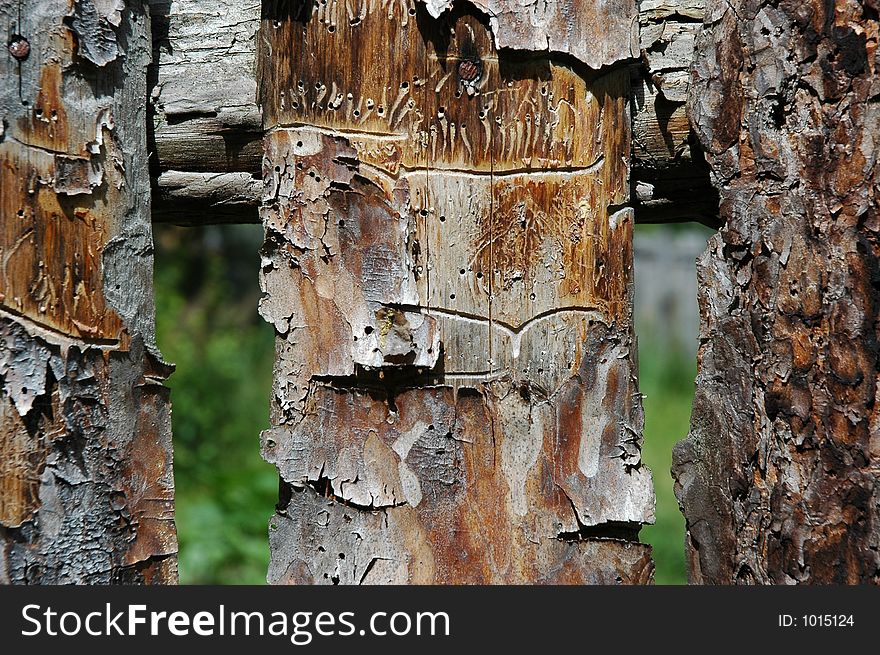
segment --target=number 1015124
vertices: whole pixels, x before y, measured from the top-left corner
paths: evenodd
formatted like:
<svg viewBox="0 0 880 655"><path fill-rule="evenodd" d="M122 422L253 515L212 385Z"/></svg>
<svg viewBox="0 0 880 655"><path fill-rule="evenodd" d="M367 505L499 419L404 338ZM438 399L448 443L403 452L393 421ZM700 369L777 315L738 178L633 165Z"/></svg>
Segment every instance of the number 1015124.
<svg viewBox="0 0 880 655"><path fill-rule="evenodd" d="M789 614L780 614L778 617L778 627L804 627L808 628L827 627L854 627L854 616L851 614L807 614L796 616Z"/></svg>

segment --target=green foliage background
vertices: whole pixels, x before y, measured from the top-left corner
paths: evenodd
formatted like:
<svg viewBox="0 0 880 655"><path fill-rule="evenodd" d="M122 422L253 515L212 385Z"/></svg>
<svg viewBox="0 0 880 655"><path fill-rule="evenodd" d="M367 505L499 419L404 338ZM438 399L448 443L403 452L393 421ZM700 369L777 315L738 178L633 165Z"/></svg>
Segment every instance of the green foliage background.
<svg viewBox="0 0 880 655"><path fill-rule="evenodd" d="M267 524L277 498L278 485L276 471L259 456L259 432L268 426L268 403L274 347L272 328L257 315L259 251L263 231L256 225L194 227L157 226L155 271L158 339L164 357L178 366L168 383L172 390L174 447L181 582L201 584L264 584L268 561ZM639 330L640 385L645 397L646 426L643 458L653 471L657 496L657 524L644 528L640 536L654 547L657 584L686 583L684 552L684 522L674 498L670 470L672 445L687 433L695 372L693 356L653 340L651 329Z"/></svg>
<svg viewBox="0 0 880 655"><path fill-rule="evenodd" d="M272 328L257 315L260 227L251 225L181 228L166 226L157 227L155 270L158 342L164 357L178 367L167 383L171 389L180 578L182 583L264 584L268 561L267 524L277 499L278 483L274 467L264 463L259 454L259 432L268 426L268 405L274 349Z"/></svg>
<svg viewBox="0 0 880 655"><path fill-rule="evenodd" d="M670 472L672 447L687 434L693 397L693 382L696 372L695 361L684 358L678 353L651 344L650 336L640 337L639 353L640 388L644 396L645 426L643 452L643 459L652 470L657 501L655 525L642 528L640 538L653 546L656 568L654 581L658 584L685 584L687 580L684 547L685 522L674 495L672 477Z"/></svg>

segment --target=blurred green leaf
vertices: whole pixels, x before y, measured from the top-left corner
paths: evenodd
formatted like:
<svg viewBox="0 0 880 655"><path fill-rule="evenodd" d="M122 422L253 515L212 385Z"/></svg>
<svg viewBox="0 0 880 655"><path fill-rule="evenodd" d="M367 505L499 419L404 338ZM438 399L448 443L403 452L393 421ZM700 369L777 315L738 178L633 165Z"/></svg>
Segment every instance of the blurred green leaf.
<svg viewBox="0 0 880 655"><path fill-rule="evenodd" d="M268 426L268 409L274 348L272 328L258 317L258 250L263 234L257 225L192 228L157 227L155 277L158 341L163 355L178 367L167 383L172 390L172 411L181 583L264 584L268 561L267 522L277 498L277 475L274 468L261 460L259 453L259 432Z"/></svg>

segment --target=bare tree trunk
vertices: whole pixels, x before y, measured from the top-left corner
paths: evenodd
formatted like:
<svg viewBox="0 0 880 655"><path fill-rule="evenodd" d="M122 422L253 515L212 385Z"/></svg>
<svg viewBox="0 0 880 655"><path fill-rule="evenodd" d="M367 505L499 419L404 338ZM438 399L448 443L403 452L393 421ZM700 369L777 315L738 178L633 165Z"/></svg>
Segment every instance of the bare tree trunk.
<svg viewBox="0 0 880 655"><path fill-rule="evenodd" d="M513 3L491 2L492 22L466 4L362 1L353 5L266 1L258 43L260 96L266 127L262 217L265 228L261 312L278 332L271 429L263 434L263 456L279 468L283 495L270 527L271 583L645 583L653 579L650 549L638 542L639 527L654 518L651 475L640 459L642 412L636 381L631 311L633 209L627 207L630 132L628 68L614 63L636 56L635 6L621 1L604 18L572 2L551 3L542 19Z"/></svg>
<svg viewBox="0 0 880 655"><path fill-rule="evenodd" d="M0 583L124 583L177 581L168 392L162 383L170 368L160 360L154 341L149 183L145 131L146 67L150 57L149 17L142 2L133 0L117 11L114 3L96 3L91 0L0 0L0 21L9 34L0 60L0 235Z"/></svg>
<svg viewBox="0 0 880 655"><path fill-rule="evenodd" d="M876 2L708 0L705 28L698 42L690 99L690 114L720 189L723 227L698 263L702 325L697 388L690 436L676 447L674 461L677 491L687 522L691 581L697 583L880 583L880 412L878 408L878 291L880 287L877 140L880 133L878 18Z"/></svg>

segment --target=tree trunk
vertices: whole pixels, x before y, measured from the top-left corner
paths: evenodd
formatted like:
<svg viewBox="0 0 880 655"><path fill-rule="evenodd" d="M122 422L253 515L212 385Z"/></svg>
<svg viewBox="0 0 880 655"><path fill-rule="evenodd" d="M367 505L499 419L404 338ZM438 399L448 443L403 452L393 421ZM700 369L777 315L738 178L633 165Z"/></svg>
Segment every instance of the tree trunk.
<svg viewBox="0 0 880 655"><path fill-rule="evenodd" d="M690 436L675 448L674 465L678 496L687 520L690 579L696 583L880 583L880 412L878 408L878 308L880 283L877 136L880 132L878 18L876 2L797 0L708 0L704 30L698 42L690 99L690 114L720 189L723 226L698 263L702 322L699 373Z"/></svg>
<svg viewBox="0 0 880 655"><path fill-rule="evenodd" d="M90 0L0 0L0 21L10 32L0 64L0 246L0 555L0 583L123 583L177 581L168 392L162 383L170 368L160 358L154 341L149 183L145 131L146 67L150 57L149 18L142 3L133 0L120 9Z"/></svg>
<svg viewBox="0 0 880 655"><path fill-rule="evenodd" d="M279 468L283 495L270 525L271 583L645 583L653 579L650 549L638 542L639 528L654 517L651 475L640 459L642 412L637 386L631 312L633 215L628 202L629 70L618 63L637 55L634 4L616 1L605 18L572 2L551 3L541 17L513 3L490 1L491 22L470 4L361 1L355 4L265 1L258 43L258 78L266 131L262 219L266 232L261 279L264 296L259 309L278 334L270 429L263 434L263 456Z"/></svg>
<svg viewBox="0 0 880 655"><path fill-rule="evenodd" d="M151 142L155 221L183 224L259 222L261 145L261 115L256 103L254 65L261 4L255 0L245 5L231 0L150 0L153 18L154 60L151 77L153 114ZM719 202L700 151L690 132L684 106L694 37L700 25L704 0L642 0L639 9L641 59L629 61L632 80L629 91L633 108L632 165L633 206L637 223L695 220L716 226ZM582 16L565 19L578 24L595 11L586 5L576 9Z"/></svg>

